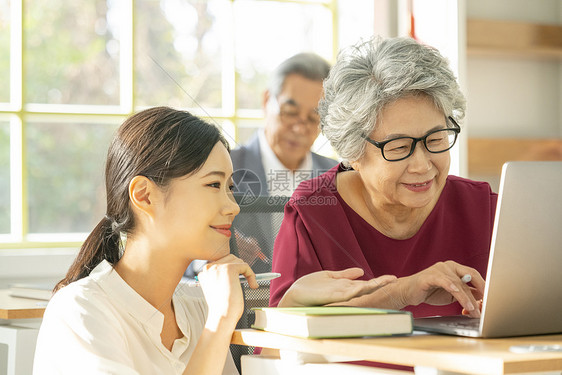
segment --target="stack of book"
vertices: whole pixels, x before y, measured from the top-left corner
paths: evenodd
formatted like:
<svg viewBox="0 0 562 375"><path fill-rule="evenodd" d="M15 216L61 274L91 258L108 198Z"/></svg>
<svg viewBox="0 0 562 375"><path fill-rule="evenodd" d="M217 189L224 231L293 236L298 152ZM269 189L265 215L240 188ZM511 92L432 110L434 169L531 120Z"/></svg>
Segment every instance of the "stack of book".
<svg viewBox="0 0 562 375"><path fill-rule="evenodd" d="M254 308L255 316L255 321L252 328L280 334L305 338L326 338L400 335L411 334L413 329L412 313L406 311L342 306L316 306L314 307L294 307L276 308L272 307Z"/></svg>

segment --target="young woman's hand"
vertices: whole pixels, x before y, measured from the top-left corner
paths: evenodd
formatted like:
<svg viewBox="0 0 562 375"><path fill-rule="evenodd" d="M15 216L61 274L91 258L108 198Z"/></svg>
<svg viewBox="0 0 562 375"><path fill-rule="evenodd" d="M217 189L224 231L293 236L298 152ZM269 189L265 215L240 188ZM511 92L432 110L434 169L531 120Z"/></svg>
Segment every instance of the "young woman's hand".
<svg viewBox="0 0 562 375"><path fill-rule="evenodd" d="M244 275L248 281L250 288L258 288L254 273L248 264L231 254L228 255L211 263L206 264L202 272L198 273L198 279L206 299L209 309L206 327L212 330L223 328L233 329L243 312L244 306L243 296L240 282L239 275Z"/></svg>
<svg viewBox="0 0 562 375"><path fill-rule="evenodd" d="M371 293L384 286L395 281L397 277L389 275L385 275L367 281L363 280L355 280L364 274L363 270L359 268L350 268L339 271L320 271L306 275L298 279L287 291L279 303L278 307L287 306L310 306L343 303L360 296Z"/></svg>
<svg viewBox="0 0 562 375"><path fill-rule="evenodd" d="M250 287L254 288L258 287L254 274L249 265L233 255L229 254L224 257L205 265L203 270L197 276L206 299L208 307L208 314L204 329L197 341L197 344L183 374L219 374L223 373L232 334L243 311L244 307L243 293L241 288L239 275L244 275L248 281Z"/></svg>

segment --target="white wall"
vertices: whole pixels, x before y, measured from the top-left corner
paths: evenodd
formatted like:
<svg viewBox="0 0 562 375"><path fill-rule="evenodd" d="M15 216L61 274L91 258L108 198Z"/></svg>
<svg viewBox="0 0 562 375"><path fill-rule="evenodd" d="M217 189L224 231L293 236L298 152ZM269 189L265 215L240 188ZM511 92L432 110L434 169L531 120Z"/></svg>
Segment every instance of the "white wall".
<svg viewBox="0 0 562 375"><path fill-rule="evenodd" d="M0 250L0 289L5 289L10 283L25 282L38 282L60 280L65 274L77 253L77 249L19 249L7 250Z"/></svg>
<svg viewBox="0 0 562 375"><path fill-rule="evenodd" d="M509 57L472 57L467 58L468 130L471 137L557 138L562 136L562 63L560 59L517 58ZM562 24L562 0L470 0L466 2L467 18L474 18L549 24Z"/></svg>

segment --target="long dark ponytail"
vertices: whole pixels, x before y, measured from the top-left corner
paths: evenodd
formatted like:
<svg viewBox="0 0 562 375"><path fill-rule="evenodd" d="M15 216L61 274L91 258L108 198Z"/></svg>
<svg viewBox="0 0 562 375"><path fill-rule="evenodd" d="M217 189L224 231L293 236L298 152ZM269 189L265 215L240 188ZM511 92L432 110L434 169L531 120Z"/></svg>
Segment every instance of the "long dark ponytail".
<svg viewBox="0 0 562 375"><path fill-rule="evenodd" d="M167 107L154 107L140 112L130 117L121 125L108 150L105 171L106 197L107 201L106 214L86 239L65 277L55 286L55 291L72 282L85 277L104 259L114 265L120 258L123 251L122 234L131 235L135 227L134 215L129 203L128 187L132 178L139 175L149 178L161 188L165 188L172 179L188 175L197 171L205 162L216 143L220 142L229 150L228 144L218 128L184 111L175 110Z"/></svg>

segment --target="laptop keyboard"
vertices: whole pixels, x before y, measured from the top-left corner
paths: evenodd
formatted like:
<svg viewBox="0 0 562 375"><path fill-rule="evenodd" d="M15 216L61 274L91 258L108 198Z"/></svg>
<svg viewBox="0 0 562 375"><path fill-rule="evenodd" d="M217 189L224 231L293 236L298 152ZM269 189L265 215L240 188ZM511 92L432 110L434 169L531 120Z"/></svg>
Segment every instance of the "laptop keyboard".
<svg viewBox="0 0 562 375"><path fill-rule="evenodd" d="M464 319L460 319L456 321L453 321L443 322L438 325L445 327L457 328L468 329L473 329L477 330L479 329L480 319L478 318L468 318Z"/></svg>

